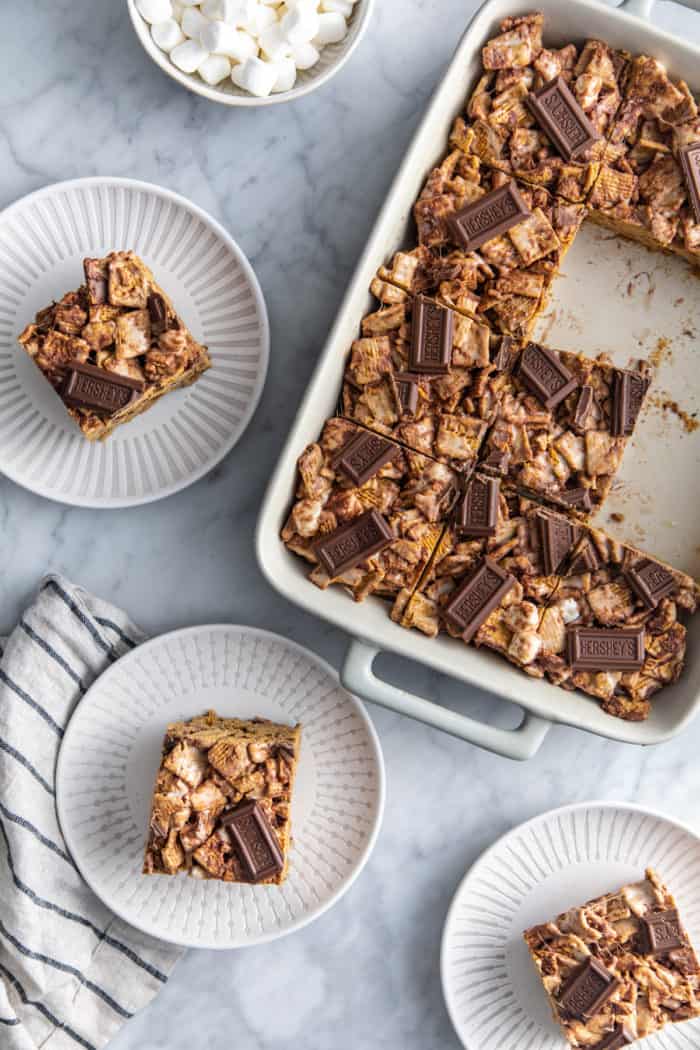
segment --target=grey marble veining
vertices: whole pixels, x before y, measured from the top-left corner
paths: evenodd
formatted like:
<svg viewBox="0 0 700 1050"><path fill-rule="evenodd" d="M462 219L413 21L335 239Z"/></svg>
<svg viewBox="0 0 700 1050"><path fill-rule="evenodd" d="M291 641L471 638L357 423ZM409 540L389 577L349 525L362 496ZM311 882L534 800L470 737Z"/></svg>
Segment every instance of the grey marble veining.
<svg viewBox="0 0 700 1050"><path fill-rule="evenodd" d="M246 435L224 463L199 484L163 502L131 511L97 513L53 505L0 478L0 523L2 527L1 627L13 623L44 571L57 570L121 605L150 633L204 621L246 622L278 631L314 649L339 666L347 638L281 600L262 580L253 557L253 529L264 486L371 224L432 89L476 3L471 0L378 0L375 19L358 53L330 85L298 103L262 110L228 110L187 94L150 63L134 37L122 0L27 0L4 19L0 41L0 156L0 206L51 181L90 174L116 174L155 181L183 193L224 223L252 260L267 299L272 327L271 368L262 402ZM699 723L663 748L646 751L626 748L561 727L552 730L535 760L521 766L496 758L397 716L372 709L386 757L389 794L383 831L367 870L339 905L311 927L274 945L230 954L190 952L152 1008L130 1022L113 1044L115 1050L300 1050L454 1050L458 1045L442 1003L438 966L440 934L448 903L465 869L489 843L513 824L555 804L595 797L638 800L690 820L697 819ZM516 724L517 712L433 673L386 658L382 672L432 698L500 725ZM659 22L700 39L698 18L661 4Z"/></svg>

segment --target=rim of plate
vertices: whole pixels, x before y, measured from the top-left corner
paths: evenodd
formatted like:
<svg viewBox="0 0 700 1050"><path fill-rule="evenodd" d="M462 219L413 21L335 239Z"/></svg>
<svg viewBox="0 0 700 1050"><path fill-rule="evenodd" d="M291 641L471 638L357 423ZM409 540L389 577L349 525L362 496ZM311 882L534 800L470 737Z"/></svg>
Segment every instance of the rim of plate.
<svg viewBox="0 0 700 1050"><path fill-rule="evenodd" d="M486 862L512 835L522 832L534 824L567 813L589 809L624 809L643 814L671 825L691 836L700 845L700 834L688 824L659 810L636 803L619 800L591 800L567 804L544 811L516 825L505 832L480 854L466 872L460 881L449 905L443 928L440 951L440 979L446 1008L455 1033L466 1050L479 1050L465 1041L447 977L447 955L449 948L449 940L453 918L466 886L481 865Z"/></svg>
<svg viewBox="0 0 700 1050"><path fill-rule="evenodd" d="M56 768L56 808L59 825L66 847L81 876L91 890L113 914L128 924L157 939L184 947L223 951L252 947L280 939L300 930L326 913L347 893L364 868L372 853L383 821L386 790L386 780L383 753L377 732L362 702L348 691L344 690L348 701L360 718L366 730L375 763L377 778L376 813L373 827L353 869L324 903L307 911L283 930L259 934L235 946L197 940L175 939L164 934L156 927L135 922L134 918L105 898L91 879L87 877L74 850L74 840L64 820L62 776L68 750L67 745L77 724L76 716L93 692L97 690L119 670L123 671L126 662L143 655L160 643L202 632L242 631L252 636L262 637L284 645L313 661L341 688L338 672L322 657L312 650L275 632L243 624L216 623L180 628L151 638L123 656L103 672L90 687L76 706L61 741Z"/></svg>
<svg viewBox="0 0 700 1050"><path fill-rule="evenodd" d="M28 203L58 191L63 192L76 188L103 185L121 187L158 195L188 210L209 227L214 235L224 242L236 259L246 278L255 301L260 320L260 367L251 398L236 432L225 440L211 462L197 468L183 478L144 496L127 497L66 497L47 489L40 483L29 483L14 470L5 466L0 455L0 472L20 487L60 504L100 510L120 509L144 505L164 499L185 489L207 475L230 453L246 431L261 399L269 366L270 340L270 328L266 302L258 279L249 260L236 241L223 225L205 210L184 196L157 183L128 177L107 176L86 176L54 182L24 195L0 210L0 229L6 220Z"/></svg>
<svg viewBox="0 0 700 1050"><path fill-rule="evenodd" d="M253 107L268 106L291 101L304 97L323 85L342 69L362 40L368 28L374 8L374 0L357 0L355 7L361 7L353 16L350 32L354 34L340 54L321 72L311 76L302 83L285 92L275 93L262 98L247 94L228 93L215 86L208 85L194 74L184 73L170 61L168 54L157 47L150 34L150 26L137 10L135 0L127 0L128 9L134 31L148 57L166 74L190 91L211 101L230 106ZM308 72L313 74L313 67Z"/></svg>

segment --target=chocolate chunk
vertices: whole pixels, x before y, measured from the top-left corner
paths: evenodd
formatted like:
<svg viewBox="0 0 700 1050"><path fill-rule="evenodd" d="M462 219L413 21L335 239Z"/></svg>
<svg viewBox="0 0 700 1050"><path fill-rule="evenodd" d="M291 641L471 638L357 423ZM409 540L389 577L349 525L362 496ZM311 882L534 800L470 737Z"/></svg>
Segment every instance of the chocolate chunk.
<svg viewBox="0 0 700 1050"><path fill-rule="evenodd" d="M632 435L637 418L642 406L649 382L646 378L638 373L620 370L615 372L613 383L613 404L611 426L611 435L616 436L627 436Z"/></svg>
<svg viewBox="0 0 700 1050"><path fill-rule="evenodd" d="M602 1041L598 1042L590 1050L623 1050L624 1047L634 1042L636 1037L629 1028L619 1022L610 1033L603 1037Z"/></svg>
<svg viewBox="0 0 700 1050"><path fill-rule="evenodd" d="M101 260L93 258L87 258L83 260L83 265L90 303L93 305L100 305L105 304L108 300L108 286L106 270L101 264Z"/></svg>
<svg viewBox="0 0 700 1050"><path fill-rule="evenodd" d="M600 566L601 562L595 549L591 542L587 541L575 556L570 564L567 575L579 575L596 571Z"/></svg>
<svg viewBox="0 0 700 1050"><path fill-rule="evenodd" d="M593 404L593 389L590 385L585 385L581 388L572 423L574 429L579 432L585 431L585 422Z"/></svg>
<svg viewBox="0 0 700 1050"><path fill-rule="evenodd" d="M482 624L516 583L516 579L489 558L484 558L480 565L460 586L444 609L444 615L449 625L459 631L464 641L469 642Z"/></svg>
<svg viewBox="0 0 700 1050"><path fill-rule="evenodd" d="M680 164L688 195L696 223L700 223L700 142L695 142L682 147L679 151Z"/></svg>
<svg viewBox="0 0 700 1050"><path fill-rule="evenodd" d="M489 454L479 465L479 469L489 473L505 476L508 472L510 461L510 453L506 450L502 450L495 448Z"/></svg>
<svg viewBox="0 0 700 1050"><path fill-rule="evenodd" d="M382 550L394 540L394 535L386 519L376 509L371 509L352 521L341 526L315 543L313 549L321 564L331 578L336 578L363 561Z"/></svg>
<svg viewBox="0 0 700 1050"><path fill-rule="evenodd" d="M672 574L666 567L650 559L647 559L626 571L625 578L632 589L649 609L655 609L659 602L677 588L677 583Z"/></svg>
<svg viewBox="0 0 700 1050"><path fill-rule="evenodd" d="M156 293L151 293L148 297L147 306L153 332L159 334L165 330L167 321L167 309L165 301L162 296Z"/></svg>
<svg viewBox="0 0 700 1050"><path fill-rule="evenodd" d="M580 530L561 517L550 516L540 513L537 518L545 570L546 575L550 575L558 572L578 537Z"/></svg>
<svg viewBox="0 0 700 1050"><path fill-rule="evenodd" d="M545 408L551 411L569 395L578 385L578 381L551 350L530 341L523 352L519 368L519 375L528 388L541 400Z"/></svg>
<svg viewBox="0 0 700 1050"><path fill-rule="evenodd" d="M456 508L456 523L459 533L466 536L481 537L493 536L497 532L500 480L476 475L468 482L464 493Z"/></svg>
<svg viewBox="0 0 700 1050"><path fill-rule="evenodd" d="M61 390L61 397L68 406L112 415L129 405L143 390L144 386L143 382L88 364L73 364L67 374Z"/></svg>
<svg viewBox="0 0 700 1050"><path fill-rule="evenodd" d="M267 818L265 811L256 800L244 802L222 818L221 825L228 833L246 875L253 882L260 882L277 874L283 870L284 861L277 837Z"/></svg>
<svg viewBox="0 0 700 1050"><path fill-rule="evenodd" d="M395 388L401 414L415 414L418 403L419 383L423 381L423 377L407 372L401 372L394 375Z"/></svg>
<svg viewBox="0 0 700 1050"><path fill-rule="evenodd" d="M529 216L530 212L517 188L515 180L509 182L461 208L447 218L447 224L453 240L468 251L474 250L493 238L500 235Z"/></svg>
<svg viewBox="0 0 700 1050"><path fill-rule="evenodd" d="M592 509L592 503L589 489L584 487L576 487L578 488L566 489L559 494L560 501L570 507L588 512Z"/></svg>
<svg viewBox="0 0 700 1050"><path fill-rule="evenodd" d="M399 448L396 444L377 434L366 431L360 431L354 435L331 461L331 469L342 472L356 486L362 486L399 452Z"/></svg>
<svg viewBox="0 0 700 1050"><path fill-rule="evenodd" d="M529 94L526 100L528 106L540 127L546 133L561 156L568 162L578 159L601 137L589 119L562 77L558 76L536 91Z"/></svg>
<svg viewBox="0 0 700 1050"><path fill-rule="evenodd" d="M496 371L505 371L509 369L517 354L519 345L518 341L509 336L502 336L499 342L498 348L492 358L491 362Z"/></svg>
<svg viewBox="0 0 700 1050"><path fill-rule="evenodd" d="M641 919L645 937L645 954L653 956L661 956L682 947L686 946L687 942L677 909L669 909L664 911L649 913Z"/></svg>
<svg viewBox="0 0 700 1050"><path fill-rule="evenodd" d="M640 669L643 665L645 656L645 635L644 628L598 628L574 626L567 628L567 660L574 671L624 671Z"/></svg>
<svg viewBox="0 0 700 1050"><path fill-rule="evenodd" d="M429 299L422 296L415 296L413 306L412 329L412 339L409 357L409 367L412 371L433 374L446 374L449 370L452 352L454 325L454 316L452 310L441 306Z"/></svg>
<svg viewBox="0 0 700 1050"><path fill-rule="evenodd" d="M559 1007L565 1015L575 1020L586 1020L597 1014L617 989L618 980L600 963L590 955L582 966L578 969L565 985L559 999Z"/></svg>

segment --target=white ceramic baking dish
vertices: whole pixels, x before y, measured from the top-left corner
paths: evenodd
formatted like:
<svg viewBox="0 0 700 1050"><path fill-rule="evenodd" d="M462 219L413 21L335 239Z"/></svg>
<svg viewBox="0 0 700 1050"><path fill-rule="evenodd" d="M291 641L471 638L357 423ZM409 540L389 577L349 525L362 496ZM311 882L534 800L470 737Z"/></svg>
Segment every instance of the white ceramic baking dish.
<svg viewBox="0 0 700 1050"><path fill-rule="evenodd" d="M427 172L444 153L450 126L478 75L481 46L504 16L536 9L544 10L547 42L557 45L596 36L635 53L653 53L697 92L700 88L700 50L656 29L646 20L653 6L646 0L631 0L616 10L592 0L488 0L474 16L411 144L367 243L271 480L259 518L256 545L260 567L271 584L287 598L353 635L341 674L345 686L358 695L511 758L526 759L535 753L553 722L565 723L623 742L650 746L678 734L700 708L700 616L690 625L688 665L680 682L662 693L646 723L627 722L607 716L591 698L530 678L490 652L462 646L446 638L431 639L398 627L389 618L386 605L373 598L356 607L340 587L321 592L306 579L307 565L284 549L278 536L292 500L296 459L307 443L316 439L326 418L334 413L346 354L363 315L374 307L367 289L376 268L411 237L411 208ZM587 223L568 256L550 307L535 333L552 345L589 352L609 351L622 364L632 355L654 355L659 362L655 398L645 412L615 488L599 520L614 531L697 575L700 567L700 530L697 523L698 434L686 433L677 416L660 407L662 401L675 402L692 413L699 386L692 344L700 323L697 275L684 263L624 241ZM514 731L484 724L388 684L373 674L373 663L380 650L399 654L521 705L525 717ZM686 4L700 9L698 0Z"/></svg>

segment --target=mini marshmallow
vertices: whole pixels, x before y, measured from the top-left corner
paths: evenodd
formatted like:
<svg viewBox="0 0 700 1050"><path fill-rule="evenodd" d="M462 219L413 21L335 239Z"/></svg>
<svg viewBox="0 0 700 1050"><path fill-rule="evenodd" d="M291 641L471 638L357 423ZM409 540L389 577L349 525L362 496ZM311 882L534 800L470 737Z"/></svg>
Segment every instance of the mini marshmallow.
<svg viewBox="0 0 700 1050"><path fill-rule="evenodd" d="M306 43L292 49L291 53L291 57L298 71L303 71L311 68L319 61L320 55L316 47L311 43Z"/></svg>
<svg viewBox="0 0 700 1050"><path fill-rule="evenodd" d="M351 0L321 0L320 8L322 12L338 13L347 19L352 15L353 7Z"/></svg>
<svg viewBox="0 0 700 1050"><path fill-rule="evenodd" d="M310 42L320 33L320 18L316 11L310 7L301 4L292 8L285 14L280 23L280 29L292 47Z"/></svg>
<svg viewBox="0 0 700 1050"><path fill-rule="evenodd" d="M340 42L347 34L347 26L344 18L341 14L333 12L325 12L318 15L319 23L319 28L318 32L313 40L314 45L318 48L328 44Z"/></svg>
<svg viewBox="0 0 700 1050"><path fill-rule="evenodd" d="M204 28L209 24L208 20L203 16L198 8L190 7L183 12L181 23L182 30L187 37L198 40Z"/></svg>
<svg viewBox="0 0 700 1050"><path fill-rule="evenodd" d="M215 86L228 77L231 73L231 64L228 58L222 55L209 55L198 67L197 72L204 81L211 86Z"/></svg>
<svg viewBox="0 0 700 1050"><path fill-rule="evenodd" d="M297 72L295 64L291 58L280 60L273 64L277 72L277 76L272 91L275 93L284 92L290 90L295 84Z"/></svg>
<svg viewBox="0 0 700 1050"><path fill-rule="evenodd" d="M200 41L203 47L209 52L224 55L239 62L257 56L258 48L254 39L246 32L238 30L228 23L218 21L209 22L200 35Z"/></svg>
<svg viewBox="0 0 700 1050"><path fill-rule="evenodd" d="M180 27L173 17L151 26L151 34L153 39L157 46L168 53L185 40L185 36Z"/></svg>
<svg viewBox="0 0 700 1050"><path fill-rule="evenodd" d="M280 25L276 23L261 33L258 38L258 42L261 50L270 61L274 62L289 56L291 52L291 45L282 31Z"/></svg>
<svg viewBox="0 0 700 1050"><path fill-rule="evenodd" d="M201 9L203 14L209 19L227 22L237 26L245 25L252 17L256 6L256 0L205 0Z"/></svg>
<svg viewBox="0 0 700 1050"><path fill-rule="evenodd" d="M207 52L196 40L188 39L174 48L170 54L170 58L175 65L182 71L186 73L194 73L205 60L209 56Z"/></svg>
<svg viewBox="0 0 700 1050"><path fill-rule="evenodd" d="M242 27L253 36L257 37L268 28L277 22L277 16L273 8L262 3L256 3L252 16Z"/></svg>
<svg viewBox="0 0 700 1050"><path fill-rule="evenodd" d="M136 6L143 19L152 24L160 23L172 17L172 8L170 0L136 0Z"/></svg>
<svg viewBox="0 0 700 1050"><path fill-rule="evenodd" d="M242 62L234 67L231 76L233 83L244 90L257 97L266 97L270 95L277 78L277 71L275 65L253 57Z"/></svg>

